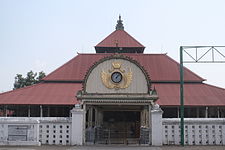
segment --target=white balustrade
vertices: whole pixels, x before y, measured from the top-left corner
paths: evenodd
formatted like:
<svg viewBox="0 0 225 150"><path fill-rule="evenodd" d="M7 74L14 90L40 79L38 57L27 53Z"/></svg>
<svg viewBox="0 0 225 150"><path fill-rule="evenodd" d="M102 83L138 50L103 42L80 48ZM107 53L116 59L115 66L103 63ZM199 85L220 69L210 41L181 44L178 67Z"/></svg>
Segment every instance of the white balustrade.
<svg viewBox="0 0 225 150"><path fill-rule="evenodd" d="M55 117L44 117L40 118L36 117L29 118L17 117L10 117L4 118L3 116L0 120L0 145L40 145L37 143L52 145L71 145L72 135L72 122L71 118ZM185 145L225 145L225 118L185 118L184 125L184 135ZM180 118L162 118L162 145L180 145Z"/></svg>
<svg viewBox="0 0 225 150"><path fill-rule="evenodd" d="M29 117L31 118L25 117L3 117L1 118L0 119L0 145L36 145L45 144L54 145L52 144L59 145L70 145L71 143L71 126L72 122L70 118L58 117Z"/></svg>
<svg viewBox="0 0 225 150"><path fill-rule="evenodd" d="M71 120L68 118L58 118L50 117L52 118L45 117L44 118L40 118L39 131L40 134L39 135L40 142L43 144L56 145L70 145L71 143Z"/></svg>
<svg viewBox="0 0 225 150"><path fill-rule="evenodd" d="M185 145L225 145L225 119L219 118L185 118L184 125L184 137ZM163 126L163 144L166 145L179 145L180 143L180 119L178 118L174 118L168 119L164 118L163 120L162 118Z"/></svg>

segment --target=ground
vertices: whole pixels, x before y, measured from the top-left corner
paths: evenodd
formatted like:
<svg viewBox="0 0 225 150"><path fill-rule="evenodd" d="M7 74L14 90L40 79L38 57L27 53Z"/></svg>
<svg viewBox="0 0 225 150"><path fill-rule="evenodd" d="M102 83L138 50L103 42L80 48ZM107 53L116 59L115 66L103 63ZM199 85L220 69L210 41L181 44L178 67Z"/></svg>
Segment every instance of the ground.
<svg viewBox="0 0 225 150"><path fill-rule="evenodd" d="M105 149L110 150L213 150L225 150L225 146L187 146L183 147L179 146L171 146L153 147L148 147L130 146L117 146L119 145L113 146L115 145L111 146L45 146L45 145L43 146L5 146L0 146L0 150L107 150Z"/></svg>

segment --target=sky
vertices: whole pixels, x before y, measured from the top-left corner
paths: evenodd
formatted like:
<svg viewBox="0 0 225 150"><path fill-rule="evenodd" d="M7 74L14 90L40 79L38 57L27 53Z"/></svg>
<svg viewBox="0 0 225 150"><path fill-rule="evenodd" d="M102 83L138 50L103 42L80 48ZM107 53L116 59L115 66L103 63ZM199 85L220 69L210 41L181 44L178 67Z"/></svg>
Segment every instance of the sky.
<svg viewBox="0 0 225 150"><path fill-rule="evenodd" d="M14 81L15 74L21 74L25 75L30 70L37 72L43 71L48 74L56 69L77 55L77 53L95 53L94 46L115 30L115 26L118 19L119 14L121 15L124 25L126 31L146 47L145 53L168 53L166 54L179 62L179 47L185 45L189 46L208 45L225 45L225 0L112 0L35 0L0 0L0 93L12 90ZM225 63L221 64L194 64L183 64L188 68L205 79L207 79L206 83L225 88ZM225 55L225 48L221 50Z"/></svg>

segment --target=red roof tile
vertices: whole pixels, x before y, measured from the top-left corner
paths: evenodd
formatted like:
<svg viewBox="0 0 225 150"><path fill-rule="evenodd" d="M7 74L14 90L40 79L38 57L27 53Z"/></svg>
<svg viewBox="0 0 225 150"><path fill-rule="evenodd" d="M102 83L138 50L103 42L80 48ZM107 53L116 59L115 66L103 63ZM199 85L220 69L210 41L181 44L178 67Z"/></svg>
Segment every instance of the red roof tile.
<svg viewBox="0 0 225 150"><path fill-rule="evenodd" d="M127 54L122 54L128 56L139 62L145 69L148 73L152 81L179 81L180 77L179 76L179 64L165 54L139 54L125 53ZM105 54L80 54L68 62L51 73L42 80L52 80L57 81L55 80L66 81L79 81L83 80L85 75L88 70L93 64L94 63L105 57L112 55L107 53ZM184 70L184 77L185 81L189 81L202 82L204 79L200 77L186 68Z"/></svg>
<svg viewBox="0 0 225 150"><path fill-rule="evenodd" d="M179 64L165 54L123 54L130 57L139 62L146 70L150 76L151 81L161 81L164 83L154 83L153 85L156 89L158 93L159 97L158 103L163 106L176 106L180 105L180 85L177 83L166 83L163 81L179 81ZM76 96L77 91L82 89L82 83L41 83L35 85L11 91L0 94L0 104L25 104L58 105L73 105L77 103ZM202 83L203 79L187 69L184 70L184 76L186 81L194 81L198 83L188 83L184 85L185 105L190 106L225 106L225 89L220 88ZM84 77L89 68L97 61L113 54L80 54L44 78L45 81L51 81L49 80L60 81L81 81Z"/></svg>
<svg viewBox="0 0 225 150"><path fill-rule="evenodd" d="M94 47L140 47L144 48L144 46L135 39L125 31L123 30L116 30L113 32L102 41Z"/></svg>
<svg viewBox="0 0 225 150"><path fill-rule="evenodd" d="M220 88L210 85L202 83L198 83L200 84L184 84L184 105L189 106L225 106L225 89ZM179 106L180 104L180 85L178 84L154 84L155 87L157 91L159 98L160 99L156 102L160 105L169 106Z"/></svg>
<svg viewBox="0 0 225 150"><path fill-rule="evenodd" d="M77 91L82 89L82 85L81 84L71 83L40 83L35 85L7 92L0 94L0 104L30 104L37 105L35 104L48 105L73 105L79 102L75 98Z"/></svg>
<svg viewBox="0 0 225 150"><path fill-rule="evenodd" d="M81 90L83 84L79 83L41 83L36 85L30 86L12 91L0 94L0 104L27 104L34 105L38 104L45 105L73 105L77 103L76 94L78 90ZM202 83L196 84L184 84L184 101L186 106L225 106L225 89L220 88ZM156 89L159 96L158 104L162 106L180 106L180 85L172 83L158 83L153 85Z"/></svg>

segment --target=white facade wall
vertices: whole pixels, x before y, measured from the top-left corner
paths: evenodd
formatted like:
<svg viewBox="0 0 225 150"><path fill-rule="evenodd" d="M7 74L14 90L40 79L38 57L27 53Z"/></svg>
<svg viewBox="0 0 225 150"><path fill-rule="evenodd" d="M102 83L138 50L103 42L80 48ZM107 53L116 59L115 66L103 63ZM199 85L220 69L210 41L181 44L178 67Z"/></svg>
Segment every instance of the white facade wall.
<svg viewBox="0 0 225 150"><path fill-rule="evenodd" d="M142 70L135 64L134 63L124 59L110 59L99 64L93 69L91 73L88 77L86 85L86 92L89 93L102 93L100 94L107 93L128 93L126 94L135 93L148 93L149 91L147 84L148 83ZM101 77L102 70L103 72L104 70L107 74L112 68L112 63L114 62L121 62L121 69L125 71L125 74L131 71L132 73L132 81L129 87L124 89L110 89L106 88L102 82Z"/></svg>
<svg viewBox="0 0 225 150"><path fill-rule="evenodd" d="M185 118L184 129L184 135L185 145L225 145L225 119L217 118ZM165 119L162 119L163 129L163 144L166 145L179 145L180 143L180 120L179 118L175 118L167 119L163 118Z"/></svg>

